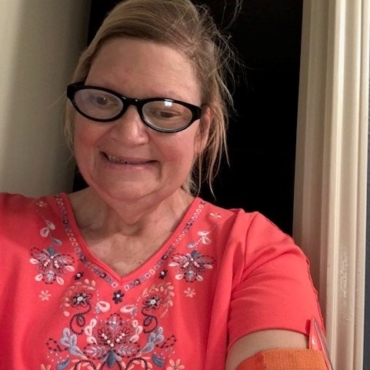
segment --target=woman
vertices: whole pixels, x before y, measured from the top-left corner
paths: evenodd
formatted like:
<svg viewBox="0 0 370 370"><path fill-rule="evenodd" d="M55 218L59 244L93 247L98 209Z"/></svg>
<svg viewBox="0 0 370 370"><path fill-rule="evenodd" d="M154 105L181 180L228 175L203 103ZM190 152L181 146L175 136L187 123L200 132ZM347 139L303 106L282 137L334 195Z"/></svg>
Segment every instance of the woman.
<svg viewBox="0 0 370 370"><path fill-rule="evenodd" d="M211 369L327 369L327 365L317 340L309 340L323 329L316 293L312 285L307 259L290 238L260 214L219 208L196 197L197 187L204 176L211 184L225 146L226 107L231 100L225 84L225 69L229 50L206 11L195 7L187 0L129 0L118 5L108 16L91 44L80 58L73 80L67 91L68 98L66 130L69 134L79 169L89 187L76 193L29 199L19 195L2 194L0 201L2 258L0 359L4 368L15 369Z"/></svg>

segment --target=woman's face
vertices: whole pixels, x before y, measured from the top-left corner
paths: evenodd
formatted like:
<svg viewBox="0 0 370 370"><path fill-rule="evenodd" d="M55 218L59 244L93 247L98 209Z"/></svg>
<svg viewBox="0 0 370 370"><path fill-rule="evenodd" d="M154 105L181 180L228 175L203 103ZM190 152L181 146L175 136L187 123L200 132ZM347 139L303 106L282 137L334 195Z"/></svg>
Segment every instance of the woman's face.
<svg viewBox="0 0 370 370"><path fill-rule="evenodd" d="M117 200L134 201L147 197L160 200L170 196L178 191L190 172L196 155L201 152L205 144L206 135L200 135L200 119L183 131L176 133L165 133L157 132L144 125L135 106L129 106L124 115L116 121L103 123L92 121L76 113L74 146L77 164L86 182L104 198L112 198ZM157 97L170 98L200 106L202 102L200 90L192 65L182 54L167 46L140 40L120 38L112 40L103 45L93 62L86 81L86 85L93 85L110 89L126 97L141 99ZM209 113L207 109L201 119L207 133L209 124Z"/></svg>

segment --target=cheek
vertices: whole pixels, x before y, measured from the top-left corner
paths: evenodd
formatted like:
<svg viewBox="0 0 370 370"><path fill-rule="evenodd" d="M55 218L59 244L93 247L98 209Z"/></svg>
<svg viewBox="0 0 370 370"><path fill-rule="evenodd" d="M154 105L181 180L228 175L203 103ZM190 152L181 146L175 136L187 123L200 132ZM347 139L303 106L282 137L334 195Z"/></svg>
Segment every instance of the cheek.
<svg viewBox="0 0 370 370"><path fill-rule="evenodd" d="M81 149L84 137L83 136L83 130L82 130L80 125L76 124L75 130L74 133L74 138L73 142L75 155L79 155L78 154Z"/></svg>
<svg viewBox="0 0 370 370"><path fill-rule="evenodd" d="M98 138L102 135L98 132L101 130L99 130L88 122L84 122L84 120L77 120L76 123L74 135L74 148L76 152L84 147L88 147L94 145L98 140Z"/></svg>
<svg viewBox="0 0 370 370"><path fill-rule="evenodd" d="M190 165L193 163L198 151L197 149L198 145L197 140L195 140L195 135L179 135L178 137L163 141L158 147L162 147L162 153L166 158L168 162L175 162L183 164L187 163Z"/></svg>
<svg viewBox="0 0 370 370"><path fill-rule="evenodd" d="M86 168L91 166L93 162L95 157L97 144L99 137L97 130L88 123L76 122L73 145L74 150L74 154L78 167L82 170Z"/></svg>

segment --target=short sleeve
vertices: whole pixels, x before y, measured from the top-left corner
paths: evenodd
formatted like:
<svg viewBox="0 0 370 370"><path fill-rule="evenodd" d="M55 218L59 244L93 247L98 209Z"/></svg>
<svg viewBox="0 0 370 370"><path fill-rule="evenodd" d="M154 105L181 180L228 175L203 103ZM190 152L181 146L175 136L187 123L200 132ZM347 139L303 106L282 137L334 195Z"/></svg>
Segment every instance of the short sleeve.
<svg viewBox="0 0 370 370"><path fill-rule="evenodd" d="M300 248L296 246L292 238L280 230L277 226L260 214L256 213L246 233L245 244L241 246L244 263L239 264L240 268L234 271L234 279L230 307L228 328L229 332L229 346L242 336L257 331L268 329L284 329L294 331L308 335L310 321L314 317L322 324L322 318L319 306L317 294L311 279L309 262Z"/></svg>

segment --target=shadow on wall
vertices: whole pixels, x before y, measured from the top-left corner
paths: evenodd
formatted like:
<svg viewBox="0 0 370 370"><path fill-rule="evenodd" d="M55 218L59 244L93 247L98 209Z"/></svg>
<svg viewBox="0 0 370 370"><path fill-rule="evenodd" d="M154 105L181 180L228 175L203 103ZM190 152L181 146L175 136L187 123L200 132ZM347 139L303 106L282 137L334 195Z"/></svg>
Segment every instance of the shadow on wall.
<svg viewBox="0 0 370 370"><path fill-rule="evenodd" d="M11 58L6 76L7 81L2 81L2 85L6 86L4 123L0 123L4 128L1 146L2 154L0 160L0 191L4 191L34 196L71 190L74 165L64 140L62 129L64 117L65 91L81 50L86 45L89 5L89 0L66 0L58 2L47 0L40 0L33 2L26 0L14 0L11 13L14 17L10 21L16 33L12 37L11 54Z"/></svg>

